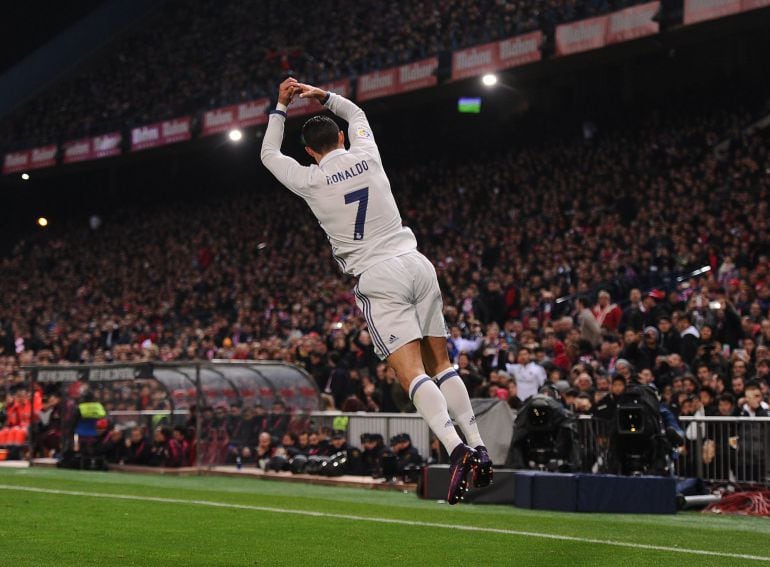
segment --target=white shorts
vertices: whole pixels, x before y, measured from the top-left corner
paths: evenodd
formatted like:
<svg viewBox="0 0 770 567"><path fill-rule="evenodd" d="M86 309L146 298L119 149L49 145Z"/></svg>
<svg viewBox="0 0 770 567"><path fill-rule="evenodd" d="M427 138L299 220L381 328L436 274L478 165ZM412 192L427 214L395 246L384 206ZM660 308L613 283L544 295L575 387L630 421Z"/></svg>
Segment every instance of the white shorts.
<svg viewBox="0 0 770 567"><path fill-rule="evenodd" d="M419 252L413 251L375 264L360 275L355 291L357 305L365 316L376 354L383 360L408 342L428 336L447 337L446 325L443 315L443 302L435 270L430 261Z"/></svg>

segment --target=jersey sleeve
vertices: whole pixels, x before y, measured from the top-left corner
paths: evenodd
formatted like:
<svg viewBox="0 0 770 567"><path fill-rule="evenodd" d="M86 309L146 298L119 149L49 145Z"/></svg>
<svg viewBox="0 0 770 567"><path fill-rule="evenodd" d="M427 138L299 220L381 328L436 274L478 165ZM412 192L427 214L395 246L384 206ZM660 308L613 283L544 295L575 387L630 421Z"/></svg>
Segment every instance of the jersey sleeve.
<svg viewBox="0 0 770 567"><path fill-rule="evenodd" d="M350 100L340 95L330 92L329 97L325 104L333 113L348 122L348 134L351 150L360 149L372 154L379 161L381 161L377 145L367 118L363 110Z"/></svg>
<svg viewBox="0 0 770 567"><path fill-rule="evenodd" d="M273 111L270 115L260 154L261 160L264 165L283 185L296 194L304 198L308 196L309 188L310 168L302 165L292 158L280 152L282 145L286 115L280 111Z"/></svg>

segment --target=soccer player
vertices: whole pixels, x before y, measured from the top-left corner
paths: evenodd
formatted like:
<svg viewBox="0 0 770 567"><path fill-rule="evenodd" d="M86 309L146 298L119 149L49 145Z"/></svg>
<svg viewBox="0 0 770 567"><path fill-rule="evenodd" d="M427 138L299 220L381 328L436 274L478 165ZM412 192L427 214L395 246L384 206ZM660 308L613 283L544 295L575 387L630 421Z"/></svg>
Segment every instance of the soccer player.
<svg viewBox="0 0 770 567"><path fill-rule="evenodd" d="M280 84L276 109L271 112L261 151L262 162L281 183L306 201L329 239L333 255L341 270L358 278L355 294L357 305L364 314L377 354L395 369L401 385L408 393L415 406L450 455L450 480L447 499L451 505L460 501L467 490L469 472L476 487L489 485L493 475L492 463L480 436L466 387L449 362L442 299L434 267L417 249L416 238L409 228L404 227L368 121L362 109L344 97L288 78ZM348 123L349 150L345 150L345 136L334 120L325 116L314 116L305 122L302 131L305 149L317 164L304 166L280 152L288 106L296 95L316 100ZM464 445L454 428L450 415L457 421L468 443Z"/></svg>

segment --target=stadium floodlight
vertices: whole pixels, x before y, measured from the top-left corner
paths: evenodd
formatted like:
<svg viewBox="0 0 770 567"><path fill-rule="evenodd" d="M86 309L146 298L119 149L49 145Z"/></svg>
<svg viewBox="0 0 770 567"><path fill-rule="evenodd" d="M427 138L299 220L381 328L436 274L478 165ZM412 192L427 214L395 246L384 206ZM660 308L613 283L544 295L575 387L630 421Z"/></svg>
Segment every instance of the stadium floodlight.
<svg viewBox="0 0 770 567"><path fill-rule="evenodd" d="M30 175L27 173L25 172L21 174L21 179L26 181L30 179Z"/></svg>
<svg viewBox="0 0 770 567"><path fill-rule="evenodd" d="M37 224L41 227L44 228L48 226L48 222L47 218L43 217L39 217L37 220Z"/></svg>
<svg viewBox="0 0 770 567"><path fill-rule="evenodd" d="M488 87L494 86L498 81L497 76L493 74L489 73L491 74L485 74L481 79L483 84Z"/></svg>
<svg viewBox="0 0 770 567"><path fill-rule="evenodd" d="M229 139L233 142L238 142L242 139L243 135L242 131L239 129L233 129L229 131L228 135Z"/></svg>

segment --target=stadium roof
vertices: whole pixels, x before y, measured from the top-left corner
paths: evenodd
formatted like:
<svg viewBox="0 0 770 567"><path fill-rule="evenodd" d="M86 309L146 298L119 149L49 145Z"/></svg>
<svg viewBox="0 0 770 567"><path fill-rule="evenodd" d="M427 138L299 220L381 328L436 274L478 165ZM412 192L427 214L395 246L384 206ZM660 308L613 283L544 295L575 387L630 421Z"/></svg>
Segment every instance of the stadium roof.
<svg viewBox="0 0 770 567"><path fill-rule="evenodd" d="M60 0L54 3L47 0L27 0L23 2L9 2L4 4L2 18L0 18L0 73L4 72L101 4L104 0Z"/></svg>

